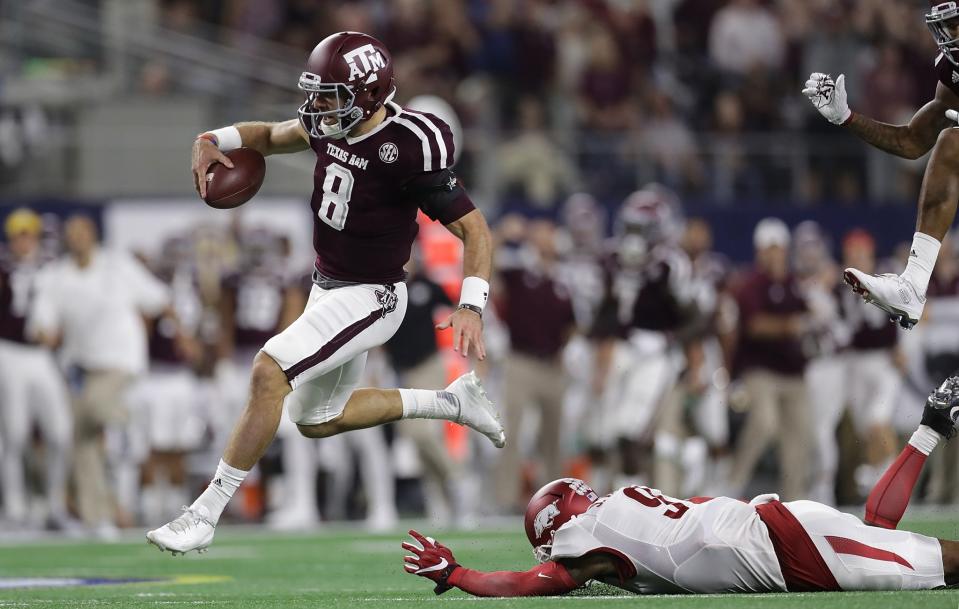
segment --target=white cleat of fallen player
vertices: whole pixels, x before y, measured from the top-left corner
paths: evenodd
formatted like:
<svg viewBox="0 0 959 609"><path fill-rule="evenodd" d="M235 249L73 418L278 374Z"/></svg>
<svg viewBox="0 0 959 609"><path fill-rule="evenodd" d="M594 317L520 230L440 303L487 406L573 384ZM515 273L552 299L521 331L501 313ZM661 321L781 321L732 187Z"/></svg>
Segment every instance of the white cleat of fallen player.
<svg viewBox="0 0 959 609"><path fill-rule="evenodd" d="M454 422L467 426L486 436L498 448L505 446L506 436L497 411L483 388L481 383L475 372L471 371L459 377L446 387L445 392L451 394L457 398L459 406L459 412Z"/></svg>
<svg viewBox="0 0 959 609"><path fill-rule="evenodd" d="M210 519L210 514L205 506L199 506L195 508L183 507L184 511L179 517L157 529L149 531L146 536L148 541L162 551L169 550L174 556L195 550L199 553L205 552L212 541L215 530L215 525Z"/></svg>
<svg viewBox="0 0 959 609"><path fill-rule="evenodd" d="M887 312L892 320L905 329L910 329L917 324L922 315L925 303L925 295L920 295L910 281L899 275L893 274L874 275L851 268L847 268L843 276L846 283L867 302Z"/></svg>

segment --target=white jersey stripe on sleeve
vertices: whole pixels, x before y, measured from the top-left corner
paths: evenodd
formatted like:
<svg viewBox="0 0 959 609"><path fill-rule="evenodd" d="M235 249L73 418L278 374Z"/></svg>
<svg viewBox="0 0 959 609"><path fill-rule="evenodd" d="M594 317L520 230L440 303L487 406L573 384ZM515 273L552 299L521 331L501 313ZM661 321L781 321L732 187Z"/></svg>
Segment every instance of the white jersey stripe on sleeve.
<svg viewBox="0 0 959 609"><path fill-rule="evenodd" d="M429 139L425 132L414 122L398 115L394 119L395 122L404 126L414 133L420 139L422 146L424 162L424 172L432 171L432 155L429 143Z"/></svg>
<svg viewBox="0 0 959 609"><path fill-rule="evenodd" d="M436 169L443 169L447 167L447 162L448 154L443 135L440 130L436 125L429 117L422 113L415 111L404 109L404 112L414 115L426 124L436 137L436 141L438 145L439 153L439 167Z"/></svg>

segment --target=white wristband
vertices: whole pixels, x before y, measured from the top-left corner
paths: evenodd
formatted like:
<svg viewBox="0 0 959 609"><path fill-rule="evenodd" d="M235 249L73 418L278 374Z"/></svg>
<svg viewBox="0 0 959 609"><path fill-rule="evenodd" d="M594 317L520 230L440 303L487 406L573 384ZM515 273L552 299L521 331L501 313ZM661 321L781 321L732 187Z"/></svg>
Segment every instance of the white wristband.
<svg viewBox="0 0 959 609"><path fill-rule="evenodd" d="M239 130L234 126L229 126L206 132L216 137L217 146L220 151L227 151L237 149L242 147L242 140Z"/></svg>
<svg viewBox="0 0 959 609"><path fill-rule="evenodd" d="M473 276L469 276L464 278L462 283L460 300L459 305L465 304L477 307L481 310L484 308L487 302L489 293L489 283L481 278Z"/></svg>

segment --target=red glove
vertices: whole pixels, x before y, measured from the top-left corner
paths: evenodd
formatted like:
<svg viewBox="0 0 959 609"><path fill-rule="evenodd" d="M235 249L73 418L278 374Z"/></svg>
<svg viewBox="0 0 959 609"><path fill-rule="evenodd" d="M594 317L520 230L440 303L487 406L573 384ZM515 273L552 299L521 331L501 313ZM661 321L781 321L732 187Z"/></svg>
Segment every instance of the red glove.
<svg viewBox="0 0 959 609"><path fill-rule="evenodd" d="M425 537L414 530L410 530L409 534L419 545L408 542L402 543L402 548L414 555L404 556L404 566L407 572L427 578L437 583L434 592L439 595L453 587L448 583L448 579L455 569L460 566L456 561L450 549L429 537Z"/></svg>

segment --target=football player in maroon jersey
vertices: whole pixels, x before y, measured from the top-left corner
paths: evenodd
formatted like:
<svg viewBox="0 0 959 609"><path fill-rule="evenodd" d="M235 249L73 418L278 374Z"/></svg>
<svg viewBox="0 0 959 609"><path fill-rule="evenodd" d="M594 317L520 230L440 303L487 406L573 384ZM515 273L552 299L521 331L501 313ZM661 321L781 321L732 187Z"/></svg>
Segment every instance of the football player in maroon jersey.
<svg viewBox="0 0 959 609"><path fill-rule="evenodd" d="M7 242L0 250L0 445L0 487L3 497L3 515L10 524L21 526L26 524L31 513L28 489L25 479L25 459L29 452L33 427L42 431L47 469L45 490L49 513L49 523L56 528L70 525L66 497L68 468L71 450L72 416L66 384L50 349L32 342L29 330L29 320L36 301L43 265L49 261L42 248L43 220L33 211L22 207L7 214L3 224Z"/></svg>
<svg viewBox="0 0 959 609"><path fill-rule="evenodd" d="M927 287L943 238L952 224L959 199L959 129L955 129L959 108L959 2L930 0L931 8L924 18L941 51L933 63L939 80L934 99L925 104L906 125L886 125L849 109L843 74L834 79L830 75L816 72L806 81L803 92L823 116L832 123L843 126L868 143L880 149L903 158L916 159L933 150L926 169L918 203L917 226L906 268L901 275L891 274L874 275L852 268L845 269L844 280L867 301L887 312L892 319L908 330L919 321L925 304Z"/></svg>
<svg viewBox="0 0 959 609"><path fill-rule="evenodd" d="M442 223L464 243L464 280L459 306L438 328L452 328L454 350L484 358L481 316L488 297L492 261L490 229L453 172L454 144L450 127L435 115L405 109L392 101L396 91L391 55L379 40L358 32L341 32L325 38L312 51L298 85L307 94L296 119L276 123L248 122L198 135L193 147L193 171L198 192L204 196L208 168L216 161L231 166L223 151L247 146L267 155L312 150L316 157L312 206L316 257L312 291L303 315L266 343L254 360L247 406L235 428L212 481L202 495L175 520L147 534L149 542L175 553L205 549L212 540L215 525L227 502L274 437L284 403L303 436L323 437L406 418L439 418L465 424L487 436L499 448L505 443L505 435L494 407L473 372L461 376L443 391L416 389L357 389L369 350L386 342L398 329L408 304L403 267L410 255L419 210Z"/></svg>

